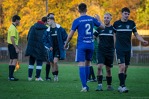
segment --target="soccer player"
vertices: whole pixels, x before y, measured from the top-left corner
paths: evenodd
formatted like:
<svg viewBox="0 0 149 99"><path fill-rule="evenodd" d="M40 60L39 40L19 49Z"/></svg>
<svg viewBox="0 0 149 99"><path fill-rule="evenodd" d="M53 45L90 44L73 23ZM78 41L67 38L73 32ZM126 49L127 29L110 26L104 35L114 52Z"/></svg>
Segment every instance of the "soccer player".
<svg viewBox="0 0 149 99"><path fill-rule="evenodd" d="M29 56L29 60L28 73L28 80L31 81L32 79L32 75L34 67L35 62L36 60L36 74L35 78L36 77L35 81L44 81L40 76L42 68L43 61L46 61L47 59L47 55L46 50L43 44L42 39L44 32L45 30L46 32L47 26L46 27L47 17L43 17L41 21L39 21L32 26L29 31L27 39L28 39L28 41L26 51L25 56Z"/></svg>
<svg viewBox="0 0 149 99"><path fill-rule="evenodd" d="M114 27L114 32L116 36L116 41L115 45L116 51L117 61L119 65L119 73L118 75L120 83L119 88L118 86L118 91L124 93L124 92L128 92L128 90L126 86L125 87L125 82L127 75L127 71L129 63L130 65L131 49L131 39L132 31L133 33L137 39L146 45L147 43L148 45L148 41L145 40L139 35L137 31L135 22L132 20L127 19L129 18L130 12L129 8L125 7L123 8L122 8L121 12L122 16L121 19L115 22L114 21L113 29Z"/></svg>
<svg viewBox="0 0 149 99"><path fill-rule="evenodd" d="M64 28L63 28L58 24L55 23L55 18L52 16L47 17L47 20L48 18L47 22L49 26L49 27L45 32L43 37L43 41L44 45L47 49L51 51L50 56L48 57L50 57L49 61L51 62L52 66L52 73L54 77L54 81L56 81L57 83L58 79L58 72L59 74L58 65L58 60L61 59L59 60L64 60L65 58L65 54L64 43L66 40L68 35L67 34Z"/></svg>
<svg viewBox="0 0 149 99"><path fill-rule="evenodd" d="M94 25L101 28L102 29L104 29L105 28L103 24L102 24L98 15L94 16L96 17L94 18L90 16L86 15L87 9L87 5L84 3L80 3L82 4L79 4L78 8L80 15L80 17L79 17L73 21L72 27L69 35L66 42L64 47L67 48L69 42L72 38L72 37L77 29L78 31L77 45L76 52L76 62L78 62L79 69L79 73L82 85L82 89L81 92L86 92L90 89L89 88L87 85L87 81L89 74L89 70L90 72L89 68L90 62L92 58L94 48L93 37L93 29Z"/></svg>
<svg viewBox="0 0 149 99"><path fill-rule="evenodd" d="M87 83L88 82L96 82L97 81L95 76L94 69L92 65L93 64L90 64L90 69L89 67L90 71L88 79ZM92 58L92 62L91 63L97 63L97 54L98 42L97 44L98 40L96 39L94 39L94 50ZM93 31L94 33L95 29L95 27Z"/></svg>
<svg viewBox="0 0 149 99"><path fill-rule="evenodd" d="M13 81L18 81L18 79L13 76L13 75L16 65L18 58L18 54L20 51L19 47L18 46L19 38L19 34L16 27L19 26L21 18L19 17L21 16L15 15L12 17L12 23L8 30L7 41L8 45L8 49L10 57L9 66L9 75L8 80Z"/></svg>
<svg viewBox="0 0 149 99"><path fill-rule="evenodd" d="M107 84L107 90L113 90L113 87L111 85L112 81L111 68L113 66L114 52L114 40L113 31L113 27L110 23L111 19L112 19L112 15L109 13L105 13L104 16L104 20L105 28L106 29L102 30L98 28L97 31L99 32L95 32L94 35L95 37L99 37L99 41L97 55L98 64L97 67L98 65L97 77L98 85L96 91L103 91L102 86L103 74L102 70L103 72L102 68L105 64L106 68L106 72L107 76L106 74Z"/></svg>
<svg viewBox="0 0 149 99"><path fill-rule="evenodd" d="M50 73L51 66L50 62L47 62L46 65L46 78L45 76L46 80L47 81L51 81L51 77L49 77L49 73ZM54 17L54 13L50 13L46 16L49 17ZM48 23L47 26L48 27L49 27Z"/></svg>

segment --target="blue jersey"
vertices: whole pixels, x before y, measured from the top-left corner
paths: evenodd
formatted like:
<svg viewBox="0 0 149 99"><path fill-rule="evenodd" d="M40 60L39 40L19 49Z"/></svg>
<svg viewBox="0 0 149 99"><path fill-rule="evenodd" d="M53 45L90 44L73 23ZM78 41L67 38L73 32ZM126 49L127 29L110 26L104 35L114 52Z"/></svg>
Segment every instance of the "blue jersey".
<svg viewBox="0 0 149 99"><path fill-rule="evenodd" d="M93 27L95 26L99 27L101 24L98 20L90 16L86 15L82 16L78 17L80 18L75 19L72 25L72 26L71 30L75 31L78 30L77 46L77 48L81 48L84 47L88 48L93 47Z"/></svg>

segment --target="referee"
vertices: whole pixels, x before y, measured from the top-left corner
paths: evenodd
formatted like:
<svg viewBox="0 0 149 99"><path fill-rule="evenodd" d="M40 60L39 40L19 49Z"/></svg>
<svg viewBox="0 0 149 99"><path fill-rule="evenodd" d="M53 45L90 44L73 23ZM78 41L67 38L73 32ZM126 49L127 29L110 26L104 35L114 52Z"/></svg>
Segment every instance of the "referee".
<svg viewBox="0 0 149 99"><path fill-rule="evenodd" d="M12 24L10 26L8 30L7 41L8 45L8 49L10 57L9 66L9 75L8 80L13 81L18 81L18 79L13 76L14 71L18 58L18 54L20 51L19 47L18 49L19 34L16 27L19 26L21 18L19 17L21 16L15 15L12 17Z"/></svg>

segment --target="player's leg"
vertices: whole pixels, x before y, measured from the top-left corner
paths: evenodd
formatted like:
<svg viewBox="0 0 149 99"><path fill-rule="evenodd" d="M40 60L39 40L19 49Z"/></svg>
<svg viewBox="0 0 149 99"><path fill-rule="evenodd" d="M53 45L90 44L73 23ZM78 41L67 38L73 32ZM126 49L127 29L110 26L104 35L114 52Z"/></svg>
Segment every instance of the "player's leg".
<svg viewBox="0 0 149 99"><path fill-rule="evenodd" d="M124 84L125 86L122 87L122 92L128 92L129 90L128 89L125 84L127 75L127 72L128 66L130 63L131 51L126 51L124 52L125 56L125 64L124 77Z"/></svg>
<svg viewBox="0 0 149 99"><path fill-rule="evenodd" d="M15 78L14 75L14 71L16 66L17 60L18 59L14 59L10 60L12 61L10 65L9 63L9 80L12 81L18 81L20 79Z"/></svg>
<svg viewBox="0 0 149 99"><path fill-rule="evenodd" d="M86 49L85 52L85 61L86 75L86 82L88 80L90 73L91 66L91 62L93 54L93 49Z"/></svg>
<svg viewBox="0 0 149 99"><path fill-rule="evenodd" d="M50 62L50 63L52 67L52 75L54 76L55 75L55 71L54 62Z"/></svg>
<svg viewBox="0 0 149 99"><path fill-rule="evenodd" d="M90 67L90 71L89 76L87 80L87 82L90 82L91 80L92 73L91 75L92 71L91 73L91 65Z"/></svg>
<svg viewBox="0 0 149 99"><path fill-rule="evenodd" d="M29 60L28 73L28 80L31 81L32 80L33 68L34 70L35 58L31 56L30 55Z"/></svg>
<svg viewBox="0 0 149 99"><path fill-rule="evenodd" d="M111 67L107 66L106 65L106 70L107 76L106 74L107 84L107 90L110 91L114 90L114 89L111 84L112 82Z"/></svg>
<svg viewBox="0 0 149 99"><path fill-rule="evenodd" d="M91 82L96 82L97 81L95 75L93 66L90 65L90 72L89 77Z"/></svg>
<svg viewBox="0 0 149 99"><path fill-rule="evenodd" d="M54 81L58 81L58 72L59 74L58 67L58 58L56 57L54 57L54 62L53 60L54 68L54 73L55 71L54 75L55 73L54 77Z"/></svg>
<svg viewBox="0 0 149 99"><path fill-rule="evenodd" d="M102 83L103 77L102 68L104 65L105 58L103 53L100 51L98 51L97 56L97 62L98 60L97 69L97 79L98 85L96 91L103 91L102 87Z"/></svg>
<svg viewBox="0 0 149 99"><path fill-rule="evenodd" d="M76 49L76 56L75 61L78 62L79 70L79 74L82 86L82 88L81 92L87 92L88 91L87 87L87 85L86 81L87 83L86 78L86 73L85 60L85 52L83 48L79 48L81 49Z"/></svg>
<svg viewBox="0 0 149 99"><path fill-rule="evenodd" d="M112 86L112 77L111 68L113 67L114 53L108 53L106 56L105 62L106 68L106 74L107 86L107 90L110 91L114 90L114 88Z"/></svg>
<svg viewBox="0 0 149 99"><path fill-rule="evenodd" d="M13 45L11 44L8 45L8 50L10 55L9 68L9 80L12 81L18 81L18 79L14 77L14 74L13 76L15 68L18 58L18 53L16 53L16 51Z"/></svg>
<svg viewBox="0 0 149 99"><path fill-rule="evenodd" d="M126 51L125 54L125 73L124 71L125 81L127 77L127 73L128 65L130 65L131 52L132 51Z"/></svg>
<svg viewBox="0 0 149 99"><path fill-rule="evenodd" d="M58 75L59 71L58 68L58 61L60 56L60 52L59 49L55 49L53 52L54 59L53 60L53 71L54 81L58 81Z"/></svg>
<svg viewBox="0 0 149 99"><path fill-rule="evenodd" d="M42 60L38 60L37 58L36 63L36 77L35 75L36 79L34 80L39 81L44 81L41 77L40 75L41 73L43 61Z"/></svg>
<svg viewBox="0 0 149 99"><path fill-rule="evenodd" d="M93 66L90 64L89 67L89 71L90 69L89 75L87 81L88 82L96 82L96 79Z"/></svg>
<svg viewBox="0 0 149 99"><path fill-rule="evenodd" d="M102 63L98 63L97 68L97 79L98 85L96 91L103 91L102 86L102 78L103 80L102 67L104 66Z"/></svg>
<svg viewBox="0 0 149 99"><path fill-rule="evenodd" d="M56 54L55 48L53 51L53 56L52 54L53 58L52 56L53 59L51 59L51 63L50 61L52 68L52 75L55 76L56 74L55 69L56 71L54 63L54 57L56 57L55 53Z"/></svg>
<svg viewBox="0 0 149 99"><path fill-rule="evenodd" d="M88 80L90 82L91 81L92 82L96 82L96 79L93 66L92 65L91 63L90 66L90 72ZM97 49L95 47L92 58L92 63L96 63L97 65L97 54L96 56L97 50L96 52Z"/></svg>
<svg viewBox="0 0 149 99"><path fill-rule="evenodd" d="M116 51L117 57L117 61L119 65L119 74L118 75L120 83L118 89L119 92L125 92L123 89L125 88L125 73L124 75L125 71L125 53L122 51L118 50ZM127 92L129 91L125 91Z"/></svg>
<svg viewBox="0 0 149 99"><path fill-rule="evenodd" d="M51 80L51 77L49 77L50 70L51 68L50 62L47 62L46 65L46 79L47 81Z"/></svg>
<svg viewBox="0 0 149 99"><path fill-rule="evenodd" d="M46 81L51 81L51 77L49 77L50 70L52 66L51 65L51 61L53 61L53 52L48 50L47 51L47 56L48 54L47 60L49 61L47 61L45 70L46 72L46 78L45 76Z"/></svg>
<svg viewBox="0 0 149 99"><path fill-rule="evenodd" d="M125 70L124 75L126 81L127 75L127 73L128 65L125 65Z"/></svg>

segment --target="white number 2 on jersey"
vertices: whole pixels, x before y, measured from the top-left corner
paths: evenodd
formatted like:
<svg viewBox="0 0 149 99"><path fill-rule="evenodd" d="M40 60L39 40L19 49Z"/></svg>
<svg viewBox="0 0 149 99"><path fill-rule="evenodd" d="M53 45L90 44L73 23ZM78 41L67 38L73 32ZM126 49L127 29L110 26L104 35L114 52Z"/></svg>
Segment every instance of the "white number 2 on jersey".
<svg viewBox="0 0 149 99"><path fill-rule="evenodd" d="M91 30L91 25L89 24L85 24L86 31L86 35L91 35L90 28Z"/></svg>

